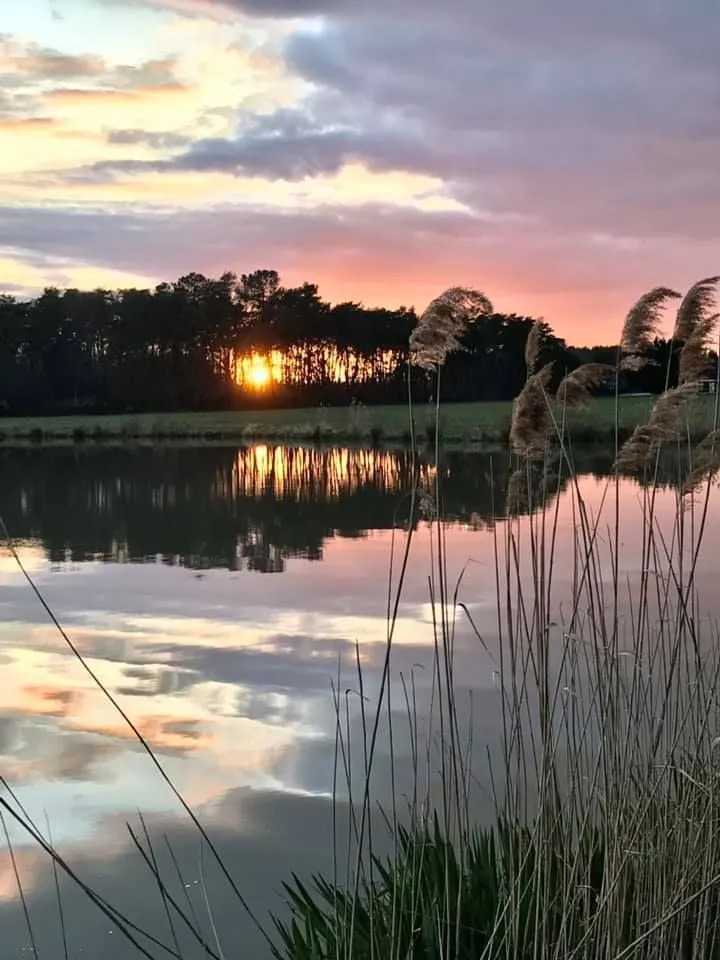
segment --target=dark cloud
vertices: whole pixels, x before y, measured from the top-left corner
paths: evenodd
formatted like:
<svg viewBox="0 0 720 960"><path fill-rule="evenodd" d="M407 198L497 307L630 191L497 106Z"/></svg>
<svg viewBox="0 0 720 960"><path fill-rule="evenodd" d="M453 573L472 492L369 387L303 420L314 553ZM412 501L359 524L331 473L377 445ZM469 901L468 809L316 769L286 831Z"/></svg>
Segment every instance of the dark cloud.
<svg viewBox="0 0 720 960"><path fill-rule="evenodd" d="M199 140L185 153L172 162L173 167L191 170L222 170L241 174L293 180L335 172L348 162L363 161L376 168L408 169L415 166L416 144L407 136L398 135L396 131L379 127L367 131L341 122L324 124L316 121L300 110L280 110L273 114L259 118L234 139L220 138Z"/></svg>
<svg viewBox="0 0 720 960"><path fill-rule="evenodd" d="M376 170L407 170L441 177L451 193L478 213L535 219L543 230L619 238L681 236L704 242L714 236L720 204L714 181L720 137L715 120L720 102L720 68L715 52L720 35L720 23L704 0L694 0L690 8L644 0L629 11L617 1L599 9L562 0L542 8L530 3L481 5L459 0L441 6L425 0L392 0L388 3L238 3L249 13L303 14L322 10L323 29L292 31L284 53L291 70L312 82L314 91L299 108L253 118L240 114L235 137L199 140L178 156L144 166L136 161L105 163L79 174L97 179L138 175L145 170L214 170L292 180L335 172L348 162L359 161Z"/></svg>
<svg viewBox="0 0 720 960"><path fill-rule="evenodd" d="M404 148L412 143L413 166L444 178L477 208L520 211L544 217L550 226L581 210L588 229L606 229L601 212L613 194L618 200L611 214L616 231L643 232L645 214L671 193L672 219L682 218L692 229L702 201L716 219L718 210L708 191L713 155L720 144L715 122L720 92L720 72L714 50L720 31L718 18L714 18L708 35L698 36L697 24L704 6L696 3L696 20L668 4L639 4L630 17L622 4L594 8L561 2L549 8L530 5L483 5L455 2L449 9L421 4L423 14L401 18L396 8L365 10L362 16L330 17L327 30L293 34L286 52L291 68L318 86L323 123L355 121L369 158L388 167L405 165ZM395 130L394 138L374 141L370 133L385 128ZM553 203L569 187L575 194L565 203Z"/></svg>

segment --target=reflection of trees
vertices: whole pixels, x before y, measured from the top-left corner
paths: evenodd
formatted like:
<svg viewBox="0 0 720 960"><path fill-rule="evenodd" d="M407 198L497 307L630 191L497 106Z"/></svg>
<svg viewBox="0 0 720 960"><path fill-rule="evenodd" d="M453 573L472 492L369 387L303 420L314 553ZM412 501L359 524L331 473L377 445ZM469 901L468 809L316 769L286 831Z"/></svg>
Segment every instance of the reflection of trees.
<svg viewBox="0 0 720 960"><path fill-rule="evenodd" d="M321 558L324 540L333 536L358 537L373 529L387 529L407 521L413 462L408 451L356 450L337 448L258 445L253 447L73 447L0 449L0 510L14 536L41 540L53 561L98 558L115 562L156 560L198 568L221 567L272 572L282 570L288 557ZM441 462L443 513L447 518L480 527L505 514L508 484L513 465L505 453L446 451ZM610 470L611 452L592 450L575 455L577 472L604 475ZM420 463L420 484L432 488L432 470L427 462Z"/></svg>

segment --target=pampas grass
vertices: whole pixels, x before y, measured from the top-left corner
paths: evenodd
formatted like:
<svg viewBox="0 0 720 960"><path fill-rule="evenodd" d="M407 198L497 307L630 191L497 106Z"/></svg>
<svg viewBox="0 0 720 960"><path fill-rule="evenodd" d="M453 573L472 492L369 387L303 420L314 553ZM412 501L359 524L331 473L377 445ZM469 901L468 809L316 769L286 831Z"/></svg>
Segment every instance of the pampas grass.
<svg viewBox="0 0 720 960"><path fill-rule="evenodd" d="M720 275L703 279L694 284L684 296L678 309L673 336L675 340L684 342L690 339L699 321L703 320L713 308L716 293L715 288L720 280Z"/></svg>
<svg viewBox="0 0 720 960"><path fill-rule="evenodd" d="M570 408L581 408L587 406L591 398L591 391L609 380L615 373L615 368L607 364L599 363L587 363L580 366L565 376L558 386L556 397L560 404Z"/></svg>
<svg viewBox="0 0 720 960"><path fill-rule="evenodd" d="M681 296L675 291L666 287L656 287L641 297L627 313L620 340L621 364L623 369L636 369L644 363L643 354L650 348L657 333L662 312L668 300Z"/></svg>
<svg viewBox="0 0 720 960"><path fill-rule="evenodd" d="M720 469L720 430L716 429L710 432L693 450L693 467L685 481L682 490L683 494L691 494L705 481L712 479Z"/></svg>
<svg viewBox="0 0 720 960"><path fill-rule="evenodd" d="M469 324L480 317L492 313L493 306L486 296L477 290L459 287L453 287L448 289L430 303L421 316L410 337L410 361L415 365L428 370L437 369L444 364L448 354L461 348L461 339Z"/></svg>
<svg viewBox="0 0 720 960"><path fill-rule="evenodd" d="M663 443L677 439L681 433L681 415L687 402L698 393L698 383L688 382L665 392L659 397L654 406L648 424L637 426L631 436L621 449L616 461L616 468L623 473L639 473L648 465L650 457L655 454Z"/></svg>
<svg viewBox="0 0 720 960"><path fill-rule="evenodd" d="M681 350L679 360L679 384L685 384L702 379L707 373L710 361L708 355L710 344L710 339L718 320L718 314L697 317Z"/></svg>
<svg viewBox="0 0 720 960"><path fill-rule="evenodd" d="M542 320L537 320L532 326L527 337L525 349L525 359L527 375L528 377L535 373L545 338L544 326Z"/></svg>
<svg viewBox="0 0 720 960"><path fill-rule="evenodd" d="M515 400L510 431L510 443L513 451L519 455L531 459L543 459L547 442L552 430L552 418L549 405L548 392L554 365L551 361L529 377L522 391Z"/></svg>

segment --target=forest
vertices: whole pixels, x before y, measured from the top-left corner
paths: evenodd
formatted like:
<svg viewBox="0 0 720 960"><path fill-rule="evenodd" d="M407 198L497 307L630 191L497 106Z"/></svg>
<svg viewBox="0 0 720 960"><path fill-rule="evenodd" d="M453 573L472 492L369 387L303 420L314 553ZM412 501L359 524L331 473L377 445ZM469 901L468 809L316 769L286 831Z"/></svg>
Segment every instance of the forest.
<svg viewBox="0 0 720 960"><path fill-rule="evenodd" d="M194 272L151 290L138 289L81 291L49 288L32 300L0 295L0 415L201 410L404 402L408 391L408 338L418 318L413 308L369 308L352 301L332 305L322 299L314 283L285 288L275 270L259 270L239 276L228 271L215 280ZM460 351L448 358L441 389L445 400L503 400L515 397L525 380L524 346L535 318L495 312L470 325ZM544 361L554 360L558 376L587 361L614 362L616 346L574 347L555 336L549 324L545 324ZM644 370L626 375L625 390L661 392L669 342L656 340ZM411 385L415 400L432 400L433 381L425 371L413 368Z"/></svg>

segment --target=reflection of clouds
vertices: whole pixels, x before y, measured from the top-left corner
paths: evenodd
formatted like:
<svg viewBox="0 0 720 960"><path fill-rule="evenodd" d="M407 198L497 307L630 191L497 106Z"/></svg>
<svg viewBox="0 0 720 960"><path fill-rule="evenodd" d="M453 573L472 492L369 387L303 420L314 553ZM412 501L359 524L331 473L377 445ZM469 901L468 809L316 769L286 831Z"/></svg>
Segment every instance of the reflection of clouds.
<svg viewBox="0 0 720 960"><path fill-rule="evenodd" d="M44 880L43 875L48 865L47 860L41 851L30 846L14 850L16 862L22 879L25 894L32 894L37 886ZM17 903L17 883L12 864L9 857L3 856L0 860L0 915L3 910L3 900L7 904ZM23 948L27 950L27 934L25 929L25 937L22 942ZM3 938L3 945L7 943Z"/></svg>
<svg viewBox="0 0 720 960"><path fill-rule="evenodd" d="M128 683L117 688L117 692L124 696L152 696L173 694L184 690L198 682L198 677L191 672L159 665L153 665L152 667L128 666L123 671Z"/></svg>
<svg viewBox="0 0 720 960"><path fill-rule="evenodd" d="M77 706L75 692L70 690L63 690L31 685L24 685L20 691L26 712L35 715L41 715L51 717L67 717L74 706Z"/></svg>
<svg viewBox="0 0 720 960"><path fill-rule="evenodd" d="M330 685L342 658L341 692L357 688L354 641L359 643L369 709L377 702L377 684L386 650L386 588L392 534L374 530L365 539L324 539L322 565L303 558L290 558L281 577L211 568L200 581L190 570L164 564L48 563L39 547L26 546L38 584L90 663L156 748L169 773L193 805L206 803L242 879L257 858L267 893L304 860L318 867L328 850L327 807L319 798L331 790L335 721ZM79 847L74 854L114 892L134 902L140 914L156 915L131 882L137 867L125 848L117 814L140 807L157 822L175 804L146 757L63 644L19 576L5 564L0 572L0 648L4 685L0 714L0 765L37 816L47 805L63 845L91 840L110 823L118 825L109 867L102 869ZM427 579L430 552L429 529L421 524L415 536L395 638L392 692L396 776L401 794L411 775L411 750L399 674L415 676L420 726L426 723L433 653ZM500 709L492 662L460 614L456 634L456 674L462 725L469 717L468 691L475 690L473 716L478 804L488 801L485 749L499 742ZM450 584L467 563L462 594L492 653L497 645L493 532L449 525L446 532ZM635 486L621 506L626 519L622 562L631 577L641 568ZM570 588L572 516L565 496L560 499L557 596ZM392 774L384 726L373 771L377 796L387 798ZM585 476L578 483L590 514L600 508L607 481ZM85 953L113 956L105 930L89 925ZM348 694L352 740L361 743L358 697ZM659 523L667 523L673 495L660 490L655 508ZM527 523L520 521L520 556L527 557ZM355 782L359 782L362 750L355 750L352 759ZM705 587L714 575L710 564L700 573ZM47 877L40 877L37 898L42 905ZM180 829L178 842L189 850L190 838ZM402 535L396 536L396 565L402 546ZM262 794L233 789L250 785ZM188 853L188 869L196 869L192 854ZM292 793L316 794L315 801ZM500 540L507 527L497 524Z"/></svg>
<svg viewBox="0 0 720 960"><path fill-rule="evenodd" d="M265 921L269 910L281 912L284 906L281 885L295 871L306 877L317 869L332 872L329 800L277 791L227 790L213 806L199 811L251 908ZM109 816L99 825L105 844L60 845L60 851L81 876L138 923L167 942L167 926L157 892L127 836L123 817ZM63 901L68 920L71 954L109 960L129 960L128 948L108 922L69 881L63 880ZM18 856L41 956L56 957L58 944L57 910L49 862L32 848L18 844ZM184 896L178 887L162 836L167 834L202 923L207 923L199 885L193 882L200 877L197 834L184 819L153 815L146 817L160 863L175 895ZM268 956L257 933L219 875L213 863L206 857L208 890L226 955L256 958ZM3 947L12 956L28 943L22 914L14 895L14 877L6 883L5 870L0 868L0 899L7 885L7 901L0 900L0 927L3 933ZM195 956L182 930L178 930L186 957ZM339 830L346 828L347 812L340 803L338 814Z"/></svg>
<svg viewBox="0 0 720 960"><path fill-rule="evenodd" d="M121 752L118 745L110 743L105 739L95 738L89 736L63 735L52 755L48 757L41 771L42 775L50 779L78 781L97 780L110 780L110 771L101 769L103 762L117 756Z"/></svg>

